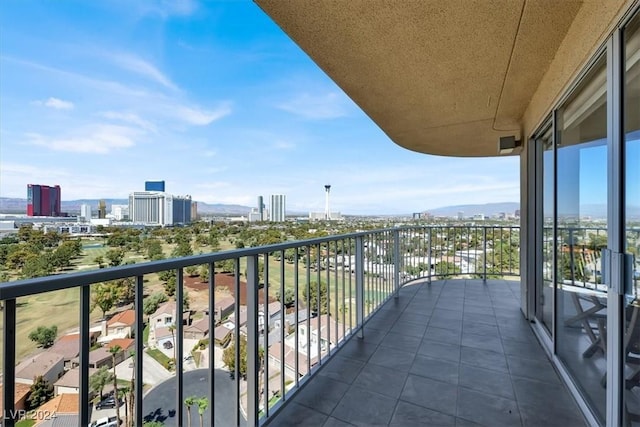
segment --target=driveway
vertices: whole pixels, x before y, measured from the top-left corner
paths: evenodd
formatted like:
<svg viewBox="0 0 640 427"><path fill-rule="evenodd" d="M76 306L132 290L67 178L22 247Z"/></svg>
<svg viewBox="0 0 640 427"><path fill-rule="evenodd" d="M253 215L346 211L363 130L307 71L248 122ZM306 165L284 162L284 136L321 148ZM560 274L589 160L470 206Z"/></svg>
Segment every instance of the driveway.
<svg viewBox="0 0 640 427"><path fill-rule="evenodd" d="M145 352L143 355L143 383L148 384L152 386L172 377L174 374L168 371L159 363ZM116 366L116 373L118 378L127 380L131 379L133 368L129 366L132 363L133 359L129 357Z"/></svg>
<svg viewBox="0 0 640 427"><path fill-rule="evenodd" d="M144 422L160 421L166 426L174 426L178 424L176 418L176 388L175 379L171 378L157 385L143 399ZM212 402L209 402L209 408L204 415L204 425L208 426L212 425L229 426L234 425L235 397L235 383L231 381L227 371L215 370L215 423L211 423L211 408ZM185 372L183 377L184 391L184 397L195 396L201 397L207 396L209 385L208 371L204 368ZM193 406L191 410L192 426L200 426L197 406ZM180 425L187 426L187 410L184 406L184 420Z"/></svg>

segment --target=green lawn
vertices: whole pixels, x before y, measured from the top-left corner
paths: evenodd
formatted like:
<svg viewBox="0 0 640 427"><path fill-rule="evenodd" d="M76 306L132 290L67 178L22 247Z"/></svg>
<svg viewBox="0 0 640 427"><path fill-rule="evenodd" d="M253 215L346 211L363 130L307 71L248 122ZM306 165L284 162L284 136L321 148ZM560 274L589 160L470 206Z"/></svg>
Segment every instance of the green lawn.
<svg viewBox="0 0 640 427"><path fill-rule="evenodd" d="M16 427L31 427L31 426L35 425L36 421L37 420L29 419L26 419L19 421L16 423Z"/></svg>
<svg viewBox="0 0 640 427"><path fill-rule="evenodd" d="M167 369L171 369L172 363L171 359L168 357L158 349L156 349L150 348L146 350L148 354L161 364Z"/></svg>

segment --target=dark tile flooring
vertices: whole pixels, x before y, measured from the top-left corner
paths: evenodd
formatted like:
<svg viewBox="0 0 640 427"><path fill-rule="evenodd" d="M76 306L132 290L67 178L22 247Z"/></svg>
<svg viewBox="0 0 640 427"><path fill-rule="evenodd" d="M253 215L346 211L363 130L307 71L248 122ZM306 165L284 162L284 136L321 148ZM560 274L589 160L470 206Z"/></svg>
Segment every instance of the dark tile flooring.
<svg viewBox="0 0 640 427"><path fill-rule="evenodd" d="M269 425L274 426L302 425L307 426L500 426L549 426L570 427L587 425L576 404L560 380L519 309L520 283L501 280L449 280L405 286L397 300L390 300L365 324L364 339L352 338L301 392L297 394Z"/></svg>

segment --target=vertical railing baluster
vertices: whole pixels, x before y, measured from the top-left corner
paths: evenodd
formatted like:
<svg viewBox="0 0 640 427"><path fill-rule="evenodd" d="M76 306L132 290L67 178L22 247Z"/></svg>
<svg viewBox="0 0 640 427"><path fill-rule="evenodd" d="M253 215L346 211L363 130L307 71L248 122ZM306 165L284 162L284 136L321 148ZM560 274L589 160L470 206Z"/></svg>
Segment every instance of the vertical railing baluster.
<svg viewBox="0 0 640 427"><path fill-rule="evenodd" d="M364 320L364 244L362 235L355 238L356 248L355 260L356 266L355 265L356 305L356 327L359 328L358 333L359 338L364 338L363 322Z"/></svg>
<svg viewBox="0 0 640 427"><path fill-rule="evenodd" d="M251 426L258 426L259 398L260 391L259 388L258 324L258 297L259 275L259 262L258 255L247 256L247 287L246 291L247 315L247 390L247 424Z"/></svg>
<svg viewBox="0 0 640 427"><path fill-rule="evenodd" d="M144 276L137 276L135 286L135 300L134 302L135 310L135 385L134 396L135 416L133 413L134 425L138 426L143 424L143 356L144 348L143 333L144 327L143 310L144 288L143 290Z"/></svg>
<svg viewBox="0 0 640 427"><path fill-rule="evenodd" d="M299 267L297 261L294 267L294 297L295 303L294 318L295 326L294 331L295 337L295 367L294 378L296 389L299 385L299 334L299 311L300 307L299 302ZM306 247L305 251L306 257L305 264L308 273L308 267L310 255L309 247ZM284 360L285 354L284 344L281 345L281 359ZM296 248L296 258L298 255L298 248ZM282 343L284 343L283 339ZM308 312L308 305L307 310Z"/></svg>
<svg viewBox="0 0 640 427"><path fill-rule="evenodd" d="M338 293L339 295L338 286L338 240L336 240L334 246L335 250L334 259L334 276L335 298L334 297L335 305L334 317L335 321L335 335L336 343L338 343L338 336L339 338L338 329L338 319L340 318L339 313L339 309L338 302L339 304Z"/></svg>
<svg viewBox="0 0 640 427"><path fill-rule="evenodd" d="M349 331L351 335L353 332L353 317L352 313L353 291L353 278L355 271L355 267L352 263L352 256L354 255L352 251L354 240L353 238L349 238L348 242L349 242L348 248L349 262ZM355 263L355 257L354 260Z"/></svg>
<svg viewBox="0 0 640 427"><path fill-rule="evenodd" d="M317 366L321 365L322 361L321 344L321 322L322 316L321 299L321 287L322 289L321 280L321 244L318 244L317 249L318 254L316 267L317 269L316 275L317 281L316 305L317 335ZM311 327L307 331L310 339L311 333ZM309 347L308 358L310 361L311 350Z"/></svg>
<svg viewBox="0 0 640 427"><path fill-rule="evenodd" d="M281 297L280 306L281 311L280 318L280 380L281 398L284 402L286 396L285 389L285 375L286 371L285 366L284 348L285 336L285 324L286 307L284 303L285 299L285 274L284 265L282 265L280 273L280 293ZM298 306L297 298L298 274L298 250L297 246L294 250L294 308L297 314ZM297 377L297 354L296 356L295 367L296 371L293 375Z"/></svg>
<svg viewBox="0 0 640 427"><path fill-rule="evenodd" d="M259 367L263 367L264 371L263 386L264 391L263 395L264 401L264 415L267 419L269 416L269 404L268 400L269 392L269 386L268 382L269 376L268 361L269 341L268 343L269 331L269 318L270 320L269 307L269 258L267 252L264 255L264 316L263 327L263 354L264 360L259 360ZM284 251L280 251L280 263L284 262Z"/></svg>
<svg viewBox="0 0 640 427"><path fill-rule="evenodd" d="M184 319L183 304L184 300L183 279L183 268L178 268L176 272L176 314L175 337L174 347L176 351L175 355L176 383L176 397L177 401L176 412L176 417L179 426L183 421L183 416L184 395L183 390L183 359L184 355L183 342Z"/></svg>
<svg viewBox="0 0 640 427"><path fill-rule="evenodd" d="M487 279L487 264L488 260L487 253L487 226L483 227L483 257L484 261L483 266L483 282L486 283Z"/></svg>
<svg viewBox="0 0 640 427"><path fill-rule="evenodd" d="M2 414L3 422L3 426L14 427L16 415L15 408L15 379L16 345L16 299L4 300L3 319L4 332L3 337L4 358L3 361L3 403L4 413Z"/></svg>
<svg viewBox="0 0 640 427"><path fill-rule="evenodd" d="M399 295L400 285L400 274L401 262L400 255L401 257L400 250L400 232L397 228L393 233L394 243L393 251L394 257L394 278L395 298L397 299Z"/></svg>
<svg viewBox="0 0 640 427"><path fill-rule="evenodd" d="M311 368L310 363L310 344L311 346L310 337L310 333L311 301L310 297L311 285L311 272L310 270L311 266L309 256L308 261L306 273L306 299L305 303L307 308L306 325L306 351L307 368L305 376L309 374ZM320 256L317 253L316 256Z"/></svg>
<svg viewBox="0 0 640 427"><path fill-rule="evenodd" d="M427 254L428 262L428 284L431 284L432 280L432 248L433 244L432 233L432 228L431 226L428 230Z"/></svg>
<svg viewBox="0 0 640 427"><path fill-rule="evenodd" d="M240 280L240 258L234 258L234 287L235 303L234 320L235 324L234 329L234 338L235 342L234 351L234 373L236 401L235 422L236 427L240 426L242 421L241 410L240 379L240 365L241 361L240 356Z"/></svg>
<svg viewBox="0 0 640 427"><path fill-rule="evenodd" d="M89 330L90 328L90 313L91 309L90 292L90 285L83 285L80 290L80 337L79 350L80 374L79 385L80 421L82 426L89 424L89 362L90 340Z"/></svg>
<svg viewBox="0 0 640 427"><path fill-rule="evenodd" d="M209 287L209 342L208 353L209 361L208 368L210 382L209 380L208 396L210 404L210 421L211 425L216 425L215 418L215 337L215 330L216 322L215 318L216 314L215 305L215 262L210 262L208 266L209 272L208 289Z"/></svg>
<svg viewBox="0 0 640 427"><path fill-rule="evenodd" d="M326 271L326 291L327 297L326 301L327 305L326 313L327 319L327 341L328 347L327 356L330 355L331 331L329 319L330 315L331 301L332 301L331 297L330 274L331 247L330 242L327 242ZM321 329L322 331L321 322L321 318L319 318L318 333L318 340L321 341ZM320 355L318 359L321 359Z"/></svg>

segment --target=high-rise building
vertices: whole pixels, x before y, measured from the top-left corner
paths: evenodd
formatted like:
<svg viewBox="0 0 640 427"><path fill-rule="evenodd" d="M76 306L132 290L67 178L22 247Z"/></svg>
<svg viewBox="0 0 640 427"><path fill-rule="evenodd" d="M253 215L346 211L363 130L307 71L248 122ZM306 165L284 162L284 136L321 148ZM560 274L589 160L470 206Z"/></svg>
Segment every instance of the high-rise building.
<svg viewBox="0 0 640 427"><path fill-rule="evenodd" d="M191 196L181 197L162 192L146 191L131 193L129 197L129 215L131 221L151 225L169 226L181 224L189 224L191 221Z"/></svg>
<svg viewBox="0 0 640 427"><path fill-rule="evenodd" d="M100 200L98 206L98 218L101 219L105 219L106 217L106 204L105 200Z"/></svg>
<svg viewBox="0 0 640 427"><path fill-rule="evenodd" d="M80 208L80 213L79 217L84 220L87 221L91 220L92 217L92 213L91 206L87 204L82 204Z"/></svg>
<svg viewBox="0 0 640 427"><path fill-rule="evenodd" d="M271 195L270 212L271 216L270 218L271 222L284 222L286 217L286 196L281 194L277 195Z"/></svg>
<svg viewBox="0 0 640 427"><path fill-rule="evenodd" d="M265 212L265 207L263 199L263 196L258 196L257 203L258 203L257 207L257 211L259 215L257 221L263 221L266 219Z"/></svg>
<svg viewBox="0 0 640 427"><path fill-rule="evenodd" d="M197 210L198 206L197 202L196 201L192 201L191 206L191 221L193 221L197 220L198 216Z"/></svg>
<svg viewBox="0 0 640 427"><path fill-rule="evenodd" d="M152 191L165 192L165 181L163 180L161 181L145 181L145 191Z"/></svg>
<svg viewBox="0 0 640 427"><path fill-rule="evenodd" d="M61 207L61 189L59 185L52 186L32 184L28 184L27 189L27 216L62 216Z"/></svg>
<svg viewBox="0 0 640 427"><path fill-rule="evenodd" d="M117 205L113 204L115 205L111 205L111 211L110 216L114 219L118 221L121 221L129 218L129 205Z"/></svg>

